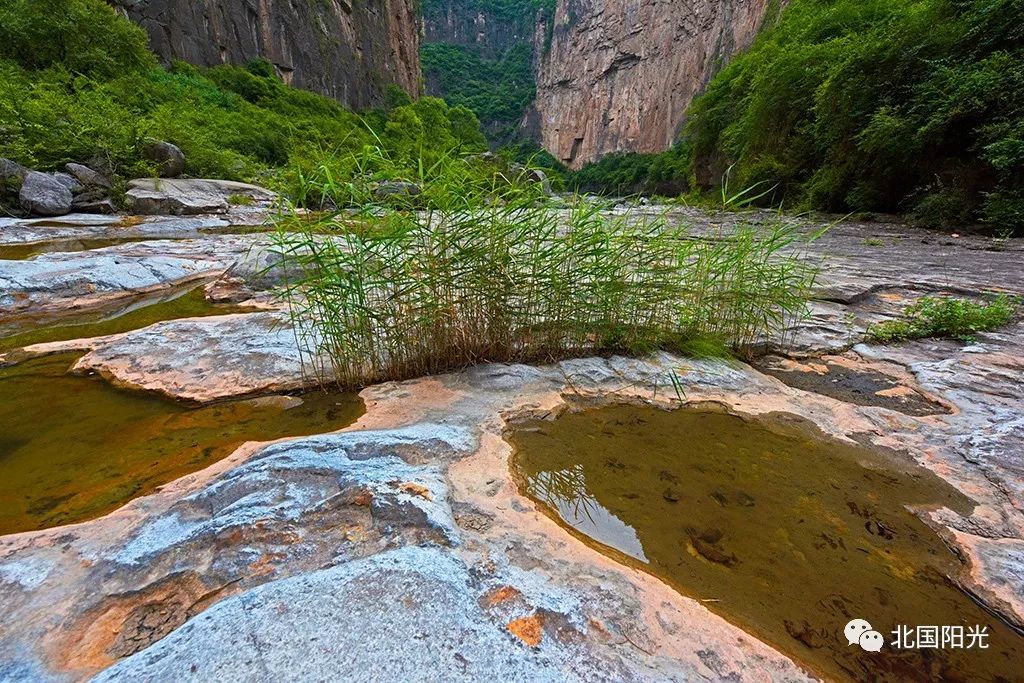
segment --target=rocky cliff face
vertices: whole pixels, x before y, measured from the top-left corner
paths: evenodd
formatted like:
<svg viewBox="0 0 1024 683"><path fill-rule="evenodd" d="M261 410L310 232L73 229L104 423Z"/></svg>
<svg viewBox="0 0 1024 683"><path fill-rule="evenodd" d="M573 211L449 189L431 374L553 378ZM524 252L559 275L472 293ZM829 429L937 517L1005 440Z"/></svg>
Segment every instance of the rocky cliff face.
<svg viewBox="0 0 1024 683"><path fill-rule="evenodd" d="M447 43L470 48L482 58L490 60L498 59L513 46L529 42L533 40L538 11L533 4L526 2L514 7L515 12L506 5L504 13L495 13L496 8L489 3L476 0L429 0L423 3L423 19L424 39L425 43Z"/></svg>
<svg viewBox="0 0 1024 683"><path fill-rule="evenodd" d="M536 103L524 124L548 151L575 169L605 154L618 151L653 152L664 150L672 144L691 100L731 55L747 47L756 35L770 5L779 5L771 0L558 0L553 37L539 58Z"/></svg>
<svg viewBox="0 0 1024 683"><path fill-rule="evenodd" d="M378 103L389 84L396 84L411 94L417 94L420 80L418 3L414 0L116 0L115 4L148 32L152 47L162 60L180 59L203 67L226 63L242 64L259 56L271 61L288 84L327 95L355 109Z"/></svg>

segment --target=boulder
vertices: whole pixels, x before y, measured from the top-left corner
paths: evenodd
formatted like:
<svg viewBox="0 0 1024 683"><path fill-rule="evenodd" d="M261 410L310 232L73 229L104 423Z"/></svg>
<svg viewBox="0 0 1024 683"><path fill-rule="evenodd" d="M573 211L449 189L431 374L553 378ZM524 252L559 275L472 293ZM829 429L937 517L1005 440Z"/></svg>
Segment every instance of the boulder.
<svg viewBox="0 0 1024 683"><path fill-rule="evenodd" d="M32 214L44 216L57 216L66 214L70 212L73 199L71 190L60 180L54 176L30 170L25 176L19 194L19 201L23 209Z"/></svg>
<svg viewBox="0 0 1024 683"><path fill-rule="evenodd" d="M9 159L0 157L0 182L7 182L13 180L21 181L29 171L27 168Z"/></svg>
<svg viewBox="0 0 1024 683"><path fill-rule="evenodd" d="M416 183L405 181L383 181L374 188L374 196L380 199L402 196L407 197L418 196L422 191L421 187Z"/></svg>
<svg viewBox="0 0 1024 683"><path fill-rule="evenodd" d="M251 199L253 205L268 206L276 200L276 194L262 187L234 181L197 179L137 179L129 182L126 198L131 212L141 215L188 215L226 213L229 208L229 198L243 196Z"/></svg>
<svg viewBox="0 0 1024 683"><path fill-rule="evenodd" d="M168 142L156 140L150 140L143 147L141 151L144 158L157 164L158 173L161 177L173 178L182 174L185 169L185 157L180 148Z"/></svg>
<svg viewBox="0 0 1024 683"><path fill-rule="evenodd" d="M87 188L96 188L111 189L111 181L104 175L84 165L75 163L69 163L65 165L65 170L76 179L83 186Z"/></svg>
<svg viewBox="0 0 1024 683"><path fill-rule="evenodd" d="M549 196L553 194L550 182L545 173L539 169L529 169L527 173L527 178L531 181L541 185L545 194Z"/></svg>
<svg viewBox="0 0 1024 683"><path fill-rule="evenodd" d="M67 173L60 172L56 172L51 174L54 178L63 185L74 195L80 193L84 188L75 177Z"/></svg>

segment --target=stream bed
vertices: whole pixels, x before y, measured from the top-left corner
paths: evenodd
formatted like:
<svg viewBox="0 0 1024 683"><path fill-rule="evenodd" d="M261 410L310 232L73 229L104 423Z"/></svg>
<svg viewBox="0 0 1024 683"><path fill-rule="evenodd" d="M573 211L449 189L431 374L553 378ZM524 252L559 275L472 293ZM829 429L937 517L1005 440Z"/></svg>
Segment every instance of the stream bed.
<svg viewBox="0 0 1024 683"><path fill-rule="evenodd" d="M934 474L891 454L826 439L795 416L773 415L754 421L713 409L685 409L672 412L647 407L615 406L565 414L554 420L519 423L507 436L515 450L511 465L523 491L573 534L619 561L651 573L827 679L861 681L1019 681L1024 665L1024 636L978 604L954 583L962 564L939 536L906 506L948 507L966 515L974 504ZM987 648L953 642L945 647L893 647L898 627L954 627L952 635L983 627ZM880 651L867 651L846 638L844 628L853 619L865 619L884 639Z"/></svg>
<svg viewBox="0 0 1024 683"><path fill-rule="evenodd" d="M365 410L356 394L309 392L300 397L278 396L224 402L193 408L152 395L118 390L99 378L67 374L78 355L60 353L0 369L0 535L50 527L94 518L181 476L203 468L230 454L242 443L333 431L352 424Z"/></svg>
<svg viewBox="0 0 1024 683"><path fill-rule="evenodd" d="M232 304L214 303L207 299L202 286L194 286L153 297L144 297L114 309L90 313L82 313L48 324L33 320L14 320L0 323L0 353L35 344L90 338L136 330L158 322L176 319L250 312L258 309Z"/></svg>

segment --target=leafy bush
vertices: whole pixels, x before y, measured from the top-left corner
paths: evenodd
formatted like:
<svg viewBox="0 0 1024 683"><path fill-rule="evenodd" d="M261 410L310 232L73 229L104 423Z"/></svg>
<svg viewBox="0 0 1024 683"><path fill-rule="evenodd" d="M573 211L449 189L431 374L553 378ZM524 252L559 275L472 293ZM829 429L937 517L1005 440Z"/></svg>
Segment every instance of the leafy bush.
<svg viewBox="0 0 1024 683"><path fill-rule="evenodd" d="M572 355L608 352L643 353L659 349L686 350L698 339L739 346L783 329L793 316L802 316L814 270L784 250L797 238L788 228L742 229L714 241L682 239L681 229L659 220L640 222L603 213L602 206L576 199L565 216L537 203L536 188L475 169L476 159L451 159L424 180L425 216L400 203L375 202L354 217L349 213L313 220L298 214L281 226L276 247L290 284L286 289L294 326L310 367L322 380L352 386L439 372L478 362L548 360Z"/></svg>
<svg viewBox="0 0 1024 683"><path fill-rule="evenodd" d="M486 60L465 47L444 43L427 43L421 47L421 60L425 78L453 105L461 105L472 111L492 133L495 138L508 139L513 136L526 108L535 98L536 89L532 66L532 50L528 44L516 45L497 61Z"/></svg>
<svg viewBox="0 0 1024 683"><path fill-rule="evenodd" d="M59 66L70 73L98 79L111 79L126 73L145 70L155 65L156 61L148 48L148 39L144 31L121 17L104 0L1 0L0 5L0 60L10 60L27 70L41 70Z"/></svg>
<svg viewBox="0 0 1024 683"><path fill-rule="evenodd" d="M750 50L727 64L690 108L684 138L693 151L691 170L700 187L713 187L727 166L736 164L736 182L747 185L766 179L779 185L778 198L809 207L838 211L912 212L923 223L938 225L984 219L996 230L1023 229L1018 202L1024 201L1024 29L1021 0L792 0L775 25L765 28Z"/></svg>
<svg viewBox="0 0 1024 683"><path fill-rule="evenodd" d="M390 90L387 109L356 115L329 98L284 85L266 60L256 60L243 67L224 65L204 70L180 62L165 70L146 49L146 35L100 0L62 0L44 3L33 0L0 0L0 144L4 155L32 168L55 169L70 161L93 163L98 161L118 175L148 175L153 171L140 155L141 142L151 137L177 144L185 152L187 175L261 181L287 187L302 170L319 164L324 154L350 153L372 143L388 147L389 153L410 163L485 148L477 117L464 107L451 107L431 97L414 102ZM375 140L368 127L387 129L381 139Z"/></svg>
<svg viewBox="0 0 1024 683"><path fill-rule="evenodd" d="M888 343L909 339L917 339L931 337L947 337L966 342L972 342L976 333L995 329L1009 322L1015 313L1016 300L1001 294L987 304L958 298L943 298L923 297L905 310L906 319L889 321L873 326L869 331L869 337L874 341Z"/></svg>
<svg viewBox="0 0 1024 683"><path fill-rule="evenodd" d="M675 147L665 152L654 154L621 153L608 155L595 162L567 175L566 181L568 185L581 191L592 192L605 195L656 194L670 196L679 195L688 189L688 159L683 148Z"/></svg>

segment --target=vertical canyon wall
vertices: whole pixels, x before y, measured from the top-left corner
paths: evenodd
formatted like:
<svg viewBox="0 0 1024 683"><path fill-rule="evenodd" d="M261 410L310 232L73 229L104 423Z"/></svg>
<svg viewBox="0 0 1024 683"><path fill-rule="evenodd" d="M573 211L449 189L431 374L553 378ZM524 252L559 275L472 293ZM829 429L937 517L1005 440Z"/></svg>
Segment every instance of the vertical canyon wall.
<svg viewBox="0 0 1024 683"><path fill-rule="evenodd" d="M273 63L286 82L333 98L356 110L379 103L391 83L416 96L420 80L419 51L420 30L418 0L117 0L113 3L148 32L152 48L165 63L175 58L200 66L212 66L223 63L242 64L260 56Z"/></svg>
<svg viewBox="0 0 1024 683"><path fill-rule="evenodd" d="M489 60L496 60L517 44L532 44L538 11L530 2L524 1L520 7L508 6L503 14L496 14L488 3L475 0L424 0L423 5L423 17L424 39L426 43L447 43L470 48L476 55Z"/></svg>
<svg viewBox="0 0 1024 683"><path fill-rule="evenodd" d="M773 0L558 0L550 43L539 51L536 101L523 126L557 158L575 169L612 151L655 152L670 148L678 132L687 106L731 55L749 46L759 29L769 8L781 5Z"/></svg>

